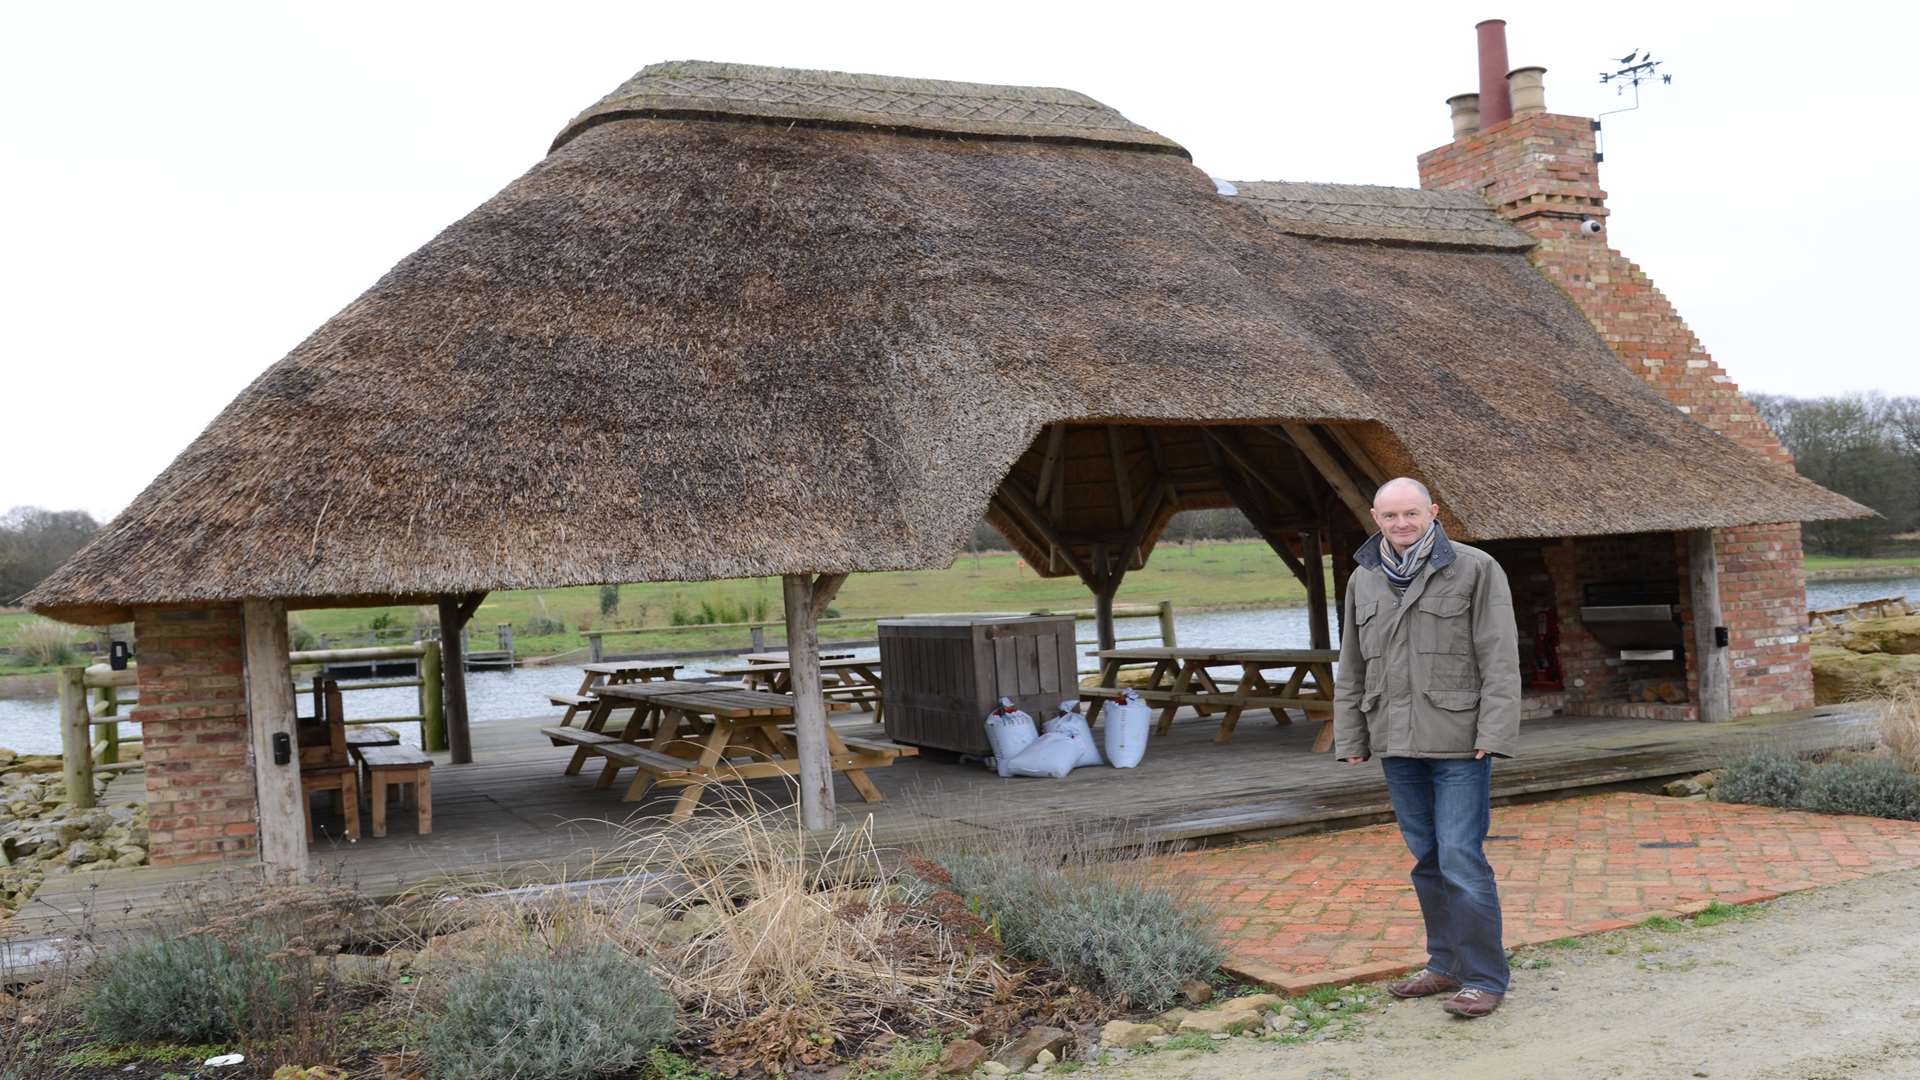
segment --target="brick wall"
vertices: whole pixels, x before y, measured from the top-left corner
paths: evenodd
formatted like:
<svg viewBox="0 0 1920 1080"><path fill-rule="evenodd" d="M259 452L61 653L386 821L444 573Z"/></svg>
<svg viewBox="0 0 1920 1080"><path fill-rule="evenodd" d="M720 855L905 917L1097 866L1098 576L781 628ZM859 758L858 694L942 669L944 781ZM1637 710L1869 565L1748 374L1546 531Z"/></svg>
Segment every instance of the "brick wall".
<svg viewBox="0 0 1920 1080"><path fill-rule="evenodd" d="M1538 241L1530 260L1576 304L1622 362L1685 413L1734 442L1786 465L1792 460L1752 407L1642 270L1606 244L1605 233L1591 237L1580 229L1583 219L1607 220L1606 192L1600 187L1591 122L1583 117L1530 112L1419 156L1422 187L1478 191L1506 218ZM1805 638L1805 592L1798 523L1715 531L1722 576L1722 612L1731 636L1733 715L1811 707L1810 653ZM1571 633L1566 607L1580 602L1558 587L1580 577L1578 550L1546 551L1562 608L1562 662L1568 669L1570 701L1575 668L1598 679L1591 638ZM1681 536L1675 568L1684 576L1687 561Z"/></svg>
<svg viewBox="0 0 1920 1080"><path fill-rule="evenodd" d="M139 702L130 717L142 724L152 862L158 864L254 857L256 846L256 797L251 766L245 690L242 609L237 605L139 610L135 619Z"/></svg>

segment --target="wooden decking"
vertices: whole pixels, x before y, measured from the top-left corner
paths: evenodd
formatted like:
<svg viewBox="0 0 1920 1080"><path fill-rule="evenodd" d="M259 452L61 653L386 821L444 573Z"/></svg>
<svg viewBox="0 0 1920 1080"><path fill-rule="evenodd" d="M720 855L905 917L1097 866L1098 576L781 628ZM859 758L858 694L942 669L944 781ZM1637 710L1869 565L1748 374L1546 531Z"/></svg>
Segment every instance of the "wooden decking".
<svg viewBox="0 0 1920 1080"><path fill-rule="evenodd" d="M1156 738L1138 769L1086 768L1061 779L1002 779L985 770L917 757L871 774L888 801L865 804L840 780L839 820L855 824L870 815L880 844L906 847L933 838L987 838L1006 828L1067 822L1093 838L1210 842L1376 820L1389 809L1378 766L1349 767L1308 751L1318 724L1275 725L1265 713L1249 713L1231 745L1216 745L1217 720L1182 716L1168 735ZM552 746L537 730L552 716L476 726L474 764L435 767L433 833L418 837L409 814L393 822L386 837L349 843L321 837L312 858L342 882L383 897L452 877L508 884L572 880L599 872L594 859L635 830L661 827L674 793L642 804L622 803L617 789L595 789L593 774L561 775L573 748ZM1610 718L1556 717L1525 722L1518 755L1494 769L1496 799L1697 772L1748 746L1785 744L1814 749L1870 742L1872 715L1856 710L1828 709L1714 725ZM56 939L89 922L97 929L149 919L184 889L204 890L212 877L248 871L204 865L136 868L53 877L0 931L14 940ZM750 789L768 805L790 807L793 798L781 780L755 781ZM116 781L107 803L142 797L138 775ZM870 725L840 722L847 735L878 734Z"/></svg>

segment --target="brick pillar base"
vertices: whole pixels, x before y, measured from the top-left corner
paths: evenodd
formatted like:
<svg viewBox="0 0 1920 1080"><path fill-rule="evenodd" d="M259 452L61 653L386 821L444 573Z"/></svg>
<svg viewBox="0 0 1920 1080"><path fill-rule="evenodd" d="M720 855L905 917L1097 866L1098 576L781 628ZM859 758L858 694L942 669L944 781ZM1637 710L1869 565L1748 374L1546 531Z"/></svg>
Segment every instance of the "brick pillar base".
<svg viewBox="0 0 1920 1080"><path fill-rule="evenodd" d="M253 858L256 851L256 795L249 759L245 695L242 609L237 605L139 610L135 618L139 702L130 718L141 723L147 792L151 861L158 864Z"/></svg>

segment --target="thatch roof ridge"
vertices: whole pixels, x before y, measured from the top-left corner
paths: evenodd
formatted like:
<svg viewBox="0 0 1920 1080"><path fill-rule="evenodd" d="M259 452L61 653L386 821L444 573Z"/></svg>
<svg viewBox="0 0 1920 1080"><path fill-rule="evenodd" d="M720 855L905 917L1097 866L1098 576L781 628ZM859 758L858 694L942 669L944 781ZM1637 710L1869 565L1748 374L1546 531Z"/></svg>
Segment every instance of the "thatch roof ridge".
<svg viewBox="0 0 1920 1080"><path fill-rule="evenodd" d="M1500 250L1529 250L1535 240L1500 217L1493 207L1472 191L1434 190L1362 184L1273 181L1235 182L1238 197L1254 205L1272 226L1286 233L1330 239L1407 243Z"/></svg>
<svg viewBox="0 0 1920 1080"><path fill-rule="evenodd" d="M1091 143L1186 154L1181 146L1084 94L1061 88L1001 85L842 72L684 60L651 64L569 122L552 144L555 150L594 124L629 117L706 115L744 119L859 126L950 135Z"/></svg>

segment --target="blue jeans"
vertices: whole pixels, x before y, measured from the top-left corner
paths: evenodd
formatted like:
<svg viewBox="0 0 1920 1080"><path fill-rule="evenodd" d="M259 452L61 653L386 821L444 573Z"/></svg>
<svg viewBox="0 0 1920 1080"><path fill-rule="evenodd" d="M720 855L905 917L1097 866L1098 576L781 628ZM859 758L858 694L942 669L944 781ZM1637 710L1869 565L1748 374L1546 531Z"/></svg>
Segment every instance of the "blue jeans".
<svg viewBox="0 0 1920 1080"><path fill-rule="evenodd" d="M1469 987L1504 994L1509 986L1509 969L1502 941L1502 920L1493 871L1482 850L1490 826L1490 781L1492 760L1385 757L1382 762L1394 810L1405 842L1417 861L1411 876L1428 934L1429 969Z"/></svg>

